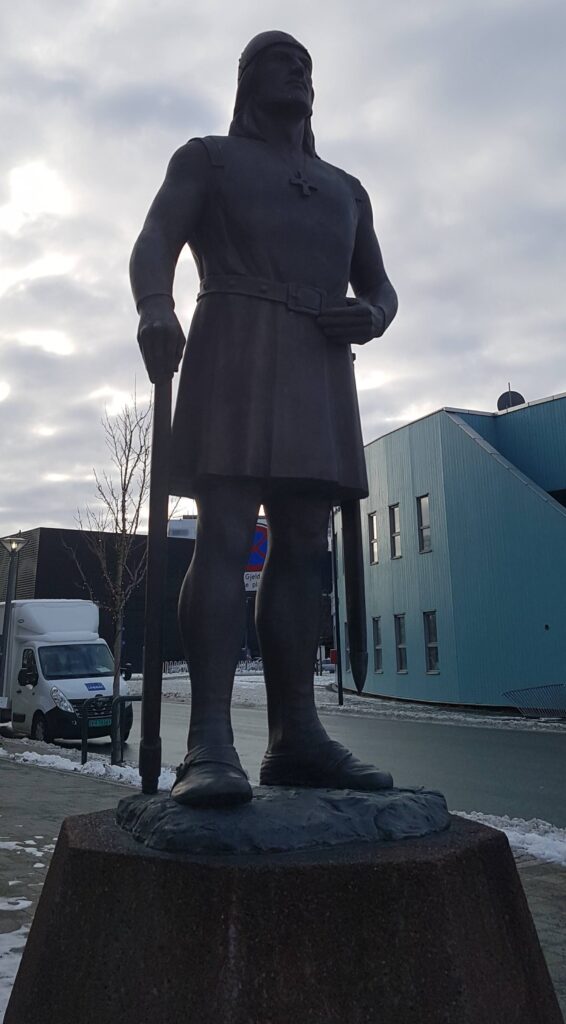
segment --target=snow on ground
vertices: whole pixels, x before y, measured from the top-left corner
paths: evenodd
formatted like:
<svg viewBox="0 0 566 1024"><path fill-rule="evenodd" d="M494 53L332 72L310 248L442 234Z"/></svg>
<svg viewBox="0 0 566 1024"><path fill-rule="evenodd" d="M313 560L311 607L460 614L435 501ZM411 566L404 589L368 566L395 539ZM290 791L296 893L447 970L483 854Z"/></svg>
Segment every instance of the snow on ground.
<svg viewBox="0 0 566 1024"><path fill-rule="evenodd" d="M0 899L0 911L7 912L19 911L28 908L32 906L32 901L21 897L13 897L15 898Z"/></svg>
<svg viewBox="0 0 566 1024"><path fill-rule="evenodd" d="M566 867L566 830L539 819L528 820L472 812L454 811L454 813L500 830L505 833L515 854L524 855ZM77 758L79 752L71 752L65 757L54 754L40 754L34 751L10 754L4 748L0 748L0 756L22 764L29 764L39 767L77 773L114 782L140 787L140 779L137 768L131 765L111 766L103 755L90 754L88 763L82 766ZM35 845L0 841L0 850L21 848L23 852L37 856L38 851ZM174 780L174 770L170 767L163 767L159 782L159 790L169 790Z"/></svg>
<svg viewBox="0 0 566 1024"><path fill-rule="evenodd" d="M4 1015L29 931L29 926L22 926L16 930L6 933L0 933L0 1021L4 1020Z"/></svg>
<svg viewBox="0 0 566 1024"><path fill-rule="evenodd" d="M35 906L41 890L50 858L55 848L56 837L41 835L26 838L18 830L25 827L20 823L8 823L4 821L4 815L0 812L0 830L6 826L10 830L8 835L0 831L0 862L1 866L0 889L0 1022L2 1021L11 990L28 934Z"/></svg>
<svg viewBox="0 0 566 1024"><path fill-rule="evenodd" d="M566 831L540 819L527 820L472 812L455 811L461 816L501 830L506 834L514 854L518 860L528 857L566 867ZM15 762L53 770L72 772L136 787L141 786L137 769L133 765L111 766L104 756L91 753L86 765L80 765L79 751L68 751L67 757L57 754L41 754L32 750L10 754L5 748L0 747L0 756ZM23 925L13 931L0 934L0 1023L4 1018L4 1014L29 931L29 925ZM38 859L53 851L55 843L42 835L20 841L0 839L0 850L29 856L35 859L33 866L39 870L47 868L47 863ZM20 895L17 888L14 894L0 900L0 912L25 912L31 905L31 901ZM163 768L158 788L166 791L172 784L175 775L172 768ZM13 879L8 886L19 886L18 879Z"/></svg>
<svg viewBox="0 0 566 1024"><path fill-rule="evenodd" d="M11 753L0 747L0 756L18 763L53 769L60 771L71 772L108 781L123 783L134 786L140 786L140 777L137 768L131 765L111 765L104 756L89 752L89 759L85 765L80 764L80 751L69 751L69 756L64 756L57 754L41 754L35 751L30 751ZM169 790L173 783L175 776L173 769L163 767L158 785L160 790ZM2 842L0 842L0 849L4 848Z"/></svg>
<svg viewBox="0 0 566 1024"><path fill-rule="evenodd" d="M468 812L455 811L458 815L505 832L515 855L521 854L566 867L566 829L562 829L540 819L533 819L527 820L506 816L498 816L473 812Z"/></svg>
<svg viewBox="0 0 566 1024"><path fill-rule="evenodd" d="M318 711L329 714L378 717L384 719L397 719L429 722L434 724L544 732L566 733L566 721L547 719L526 719L518 713L507 715L477 711L468 711L435 706L345 693L343 706L339 706L334 676L330 674L315 677L315 698ZM233 705L237 707L264 707L266 703L264 677L259 673L236 675L233 694ZM187 673L164 675L163 680L163 699L179 702L188 702L190 698L190 681ZM141 676L134 676L128 684L131 694L141 694L142 683Z"/></svg>
<svg viewBox="0 0 566 1024"><path fill-rule="evenodd" d="M459 710L345 694L343 707L338 706L336 687L332 676L326 675L315 678L315 696L318 710L326 714L365 716L471 727L559 732L566 730L566 723L550 720L526 720L518 714L514 716ZM527 820L472 812L455 811L461 816L501 830L506 834L516 859L532 858L566 867L566 831L540 819ZM0 756L21 764L80 774L135 787L141 786L138 771L134 765L111 766L105 755L90 752L87 764L81 766L79 750L67 750L64 755L51 753L42 754L32 749L12 754L0 746ZM0 936L0 1023L2 1019L29 930L26 925ZM233 701L235 707L265 707L265 689L263 676L254 674L236 676ZM163 699L185 703L190 701L190 682L187 674L172 674L163 678ZM39 850L34 841L14 842L0 839L0 849L33 856L38 872L47 866L40 859L44 852L52 852L53 844ZM0 911L25 911L30 902L19 895L0 900ZM168 790L174 781L174 769L164 766L159 783L160 790ZM130 680L131 694L141 693L141 677Z"/></svg>

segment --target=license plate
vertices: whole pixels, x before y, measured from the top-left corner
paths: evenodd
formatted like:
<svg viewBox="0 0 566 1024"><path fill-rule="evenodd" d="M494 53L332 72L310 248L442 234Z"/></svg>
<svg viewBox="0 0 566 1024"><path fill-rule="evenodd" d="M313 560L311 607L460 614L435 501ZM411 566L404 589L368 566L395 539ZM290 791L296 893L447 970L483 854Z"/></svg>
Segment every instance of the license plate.
<svg viewBox="0 0 566 1024"><path fill-rule="evenodd" d="M111 725L111 718L96 718L94 719L89 719L88 725L90 729L91 728L108 727Z"/></svg>

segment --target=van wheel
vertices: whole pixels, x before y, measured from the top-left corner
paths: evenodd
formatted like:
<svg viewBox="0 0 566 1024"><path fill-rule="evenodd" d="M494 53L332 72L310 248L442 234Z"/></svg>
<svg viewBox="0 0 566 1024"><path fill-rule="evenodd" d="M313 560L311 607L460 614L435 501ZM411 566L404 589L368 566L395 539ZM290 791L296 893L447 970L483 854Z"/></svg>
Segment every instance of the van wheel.
<svg viewBox="0 0 566 1024"><path fill-rule="evenodd" d="M41 713L37 713L34 717L31 732L31 738L35 740L48 743L52 743L52 737L45 716Z"/></svg>

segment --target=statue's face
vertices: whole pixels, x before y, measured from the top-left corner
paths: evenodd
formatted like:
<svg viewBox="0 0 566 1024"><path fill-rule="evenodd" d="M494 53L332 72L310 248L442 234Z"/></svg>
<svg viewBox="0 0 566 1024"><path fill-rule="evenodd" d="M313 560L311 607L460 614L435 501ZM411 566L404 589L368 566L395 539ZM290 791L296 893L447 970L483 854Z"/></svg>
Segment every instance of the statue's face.
<svg viewBox="0 0 566 1024"><path fill-rule="evenodd" d="M284 108L292 109L294 113L304 117L308 116L312 111L313 94L311 72L311 63L307 54L297 47L281 44L270 47L258 56L254 76L254 92L257 103L265 108L274 110Z"/></svg>

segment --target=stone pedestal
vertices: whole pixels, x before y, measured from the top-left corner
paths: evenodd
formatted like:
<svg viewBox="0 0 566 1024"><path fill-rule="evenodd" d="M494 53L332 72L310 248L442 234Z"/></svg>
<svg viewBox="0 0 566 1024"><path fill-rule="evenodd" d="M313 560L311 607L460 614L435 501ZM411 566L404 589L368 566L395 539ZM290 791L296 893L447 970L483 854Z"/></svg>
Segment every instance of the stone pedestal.
<svg viewBox="0 0 566 1024"><path fill-rule="evenodd" d="M286 853L191 855L150 850L117 826L113 810L65 820L5 1018L7 1024L253 1024L562 1024L562 1019L505 835L455 817L448 830L423 838L381 843L366 842Z"/></svg>

